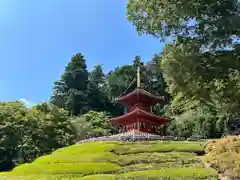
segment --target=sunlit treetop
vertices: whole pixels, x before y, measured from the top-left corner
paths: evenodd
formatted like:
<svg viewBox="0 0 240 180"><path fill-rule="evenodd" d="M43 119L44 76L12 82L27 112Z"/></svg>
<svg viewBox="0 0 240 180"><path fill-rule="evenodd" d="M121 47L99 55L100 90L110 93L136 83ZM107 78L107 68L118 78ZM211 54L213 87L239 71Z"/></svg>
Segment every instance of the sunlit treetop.
<svg viewBox="0 0 240 180"><path fill-rule="evenodd" d="M191 37L197 38L202 44L224 46L231 44L233 39L239 38L240 32L240 9L236 5L236 0L177 0L129 0L127 7L127 16L129 21L133 23L140 34L145 33L153 35L163 41L169 36L181 38Z"/></svg>

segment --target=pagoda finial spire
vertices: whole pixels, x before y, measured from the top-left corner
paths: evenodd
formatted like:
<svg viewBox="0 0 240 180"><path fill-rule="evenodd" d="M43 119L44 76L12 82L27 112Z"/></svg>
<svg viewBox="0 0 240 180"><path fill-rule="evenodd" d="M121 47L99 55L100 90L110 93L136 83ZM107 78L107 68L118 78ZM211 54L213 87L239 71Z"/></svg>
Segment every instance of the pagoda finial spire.
<svg viewBox="0 0 240 180"><path fill-rule="evenodd" d="M140 67L138 65L137 70L137 88L140 88Z"/></svg>

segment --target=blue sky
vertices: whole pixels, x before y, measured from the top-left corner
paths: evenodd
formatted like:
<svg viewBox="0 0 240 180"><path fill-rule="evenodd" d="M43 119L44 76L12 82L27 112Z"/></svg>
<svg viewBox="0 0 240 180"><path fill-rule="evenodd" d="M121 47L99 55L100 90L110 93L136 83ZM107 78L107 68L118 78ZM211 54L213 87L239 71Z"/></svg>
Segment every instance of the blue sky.
<svg viewBox="0 0 240 180"><path fill-rule="evenodd" d="M104 71L106 72L120 65L126 64L130 64L136 55L140 55L145 62L151 59L152 55L161 51L164 46L158 40L148 36L138 36L134 26L129 23L125 17L127 0L0 0L0 86L0 101L18 100L22 99L27 102L34 103L40 103L43 101L48 101L52 92L53 82L58 79L63 72L65 66L69 61L72 55L78 52L83 53L87 61L87 66L90 71L95 64L103 64Z"/></svg>

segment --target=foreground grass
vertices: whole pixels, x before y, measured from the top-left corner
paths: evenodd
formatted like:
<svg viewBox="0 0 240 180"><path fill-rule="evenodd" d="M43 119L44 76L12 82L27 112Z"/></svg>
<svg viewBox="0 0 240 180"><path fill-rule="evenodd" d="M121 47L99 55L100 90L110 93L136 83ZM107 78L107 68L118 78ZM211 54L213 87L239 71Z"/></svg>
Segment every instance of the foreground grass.
<svg viewBox="0 0 240 180"><path fill-rule="evenodd" d="M196 153L201 154L203 151L203 147L201 143L197 142L169 142L155 141L153 142L140 142L132 143L110 142L91 142L72 146L58 150L49 155L40 157L30 164L26 164L16 167L12 172L0 174L0 179L3 180L80 180L113 180L117 179L121 180L126 179L137 179L141 180L160 179L187 179L191 180L200 179L217 179L215 171L204 168L199 157L198 157Z"/></svg>

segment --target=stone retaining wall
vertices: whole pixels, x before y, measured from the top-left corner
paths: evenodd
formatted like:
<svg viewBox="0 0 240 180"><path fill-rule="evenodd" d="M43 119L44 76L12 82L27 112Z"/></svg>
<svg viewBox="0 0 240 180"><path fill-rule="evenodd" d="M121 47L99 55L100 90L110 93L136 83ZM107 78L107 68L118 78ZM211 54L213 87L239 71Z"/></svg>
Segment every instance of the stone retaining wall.
<svg viewBox="0 0 240 180"><path fill-rule="evenodd" d="M174 141L206 141L205 139L195 138L189 138L170 136L162 136L145 133L139 132L135 132L129 133L130 132L126 133L122 133L110 136L105 136L93 138L86 139L78 142L78 144L81 143L89 142L94 141L150 141L157 140Z"/></svg>

